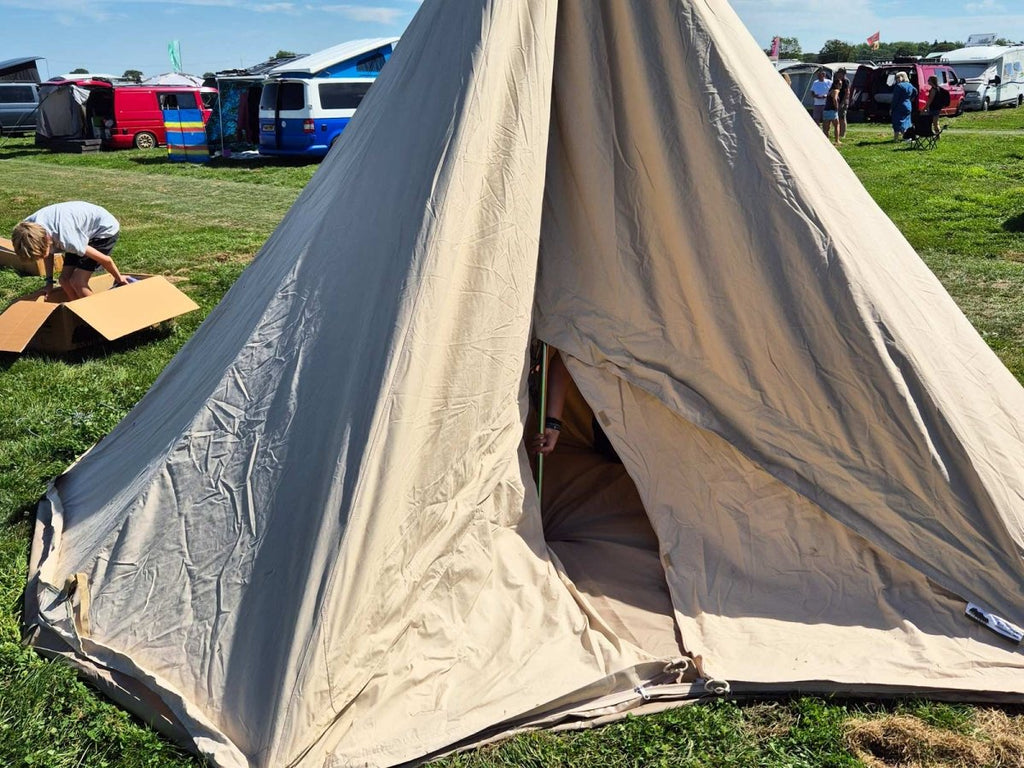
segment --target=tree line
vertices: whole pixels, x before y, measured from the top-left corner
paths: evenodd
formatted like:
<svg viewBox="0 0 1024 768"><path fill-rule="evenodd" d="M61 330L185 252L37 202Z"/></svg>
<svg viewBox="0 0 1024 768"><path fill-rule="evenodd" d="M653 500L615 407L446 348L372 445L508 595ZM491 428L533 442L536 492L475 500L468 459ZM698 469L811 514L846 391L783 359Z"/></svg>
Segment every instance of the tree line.
<svg viewBox="0 0 1024 768"><path fill-rule="evenodd" d="M904 41L880 42L877 49L865 42L853 44L836 39L828 40L817 53L803 53L798 39L794 37L780 37L779 59L798 60L809 63L819 63L824 64L836 62L865 61L889 61L898 56L924 56L929 54L949 51L964 47L963 41L941 41L923 42ZM1013 45L1011 41L1000 38L995 41L995 45ZM766 49L765 53L770 55L770 49Z"/></svg>

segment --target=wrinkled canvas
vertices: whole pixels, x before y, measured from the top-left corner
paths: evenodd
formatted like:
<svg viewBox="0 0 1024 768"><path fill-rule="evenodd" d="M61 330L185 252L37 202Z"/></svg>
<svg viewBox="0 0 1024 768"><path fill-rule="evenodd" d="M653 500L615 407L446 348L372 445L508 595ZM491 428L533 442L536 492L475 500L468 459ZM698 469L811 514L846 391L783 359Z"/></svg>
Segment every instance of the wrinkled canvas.
<svg viewBox="0 0 1024 768"><path fill-rule="evenodd" d="M75 662L121 702L225 767L394 765L526 727L588 717L600 720L708 690L918 691L1010 699L1024 695L1020 650L962 616L966 599L1022 624L1022 391L810 120L728 6L718 0L426 0L350 127L257 257L128 418L53 484L39 512L25 612L36 645ZM566 451L549 473L554 505L542 516L522 443L530 330L562 351L574 380L623 460L615 477Z"/></svg>

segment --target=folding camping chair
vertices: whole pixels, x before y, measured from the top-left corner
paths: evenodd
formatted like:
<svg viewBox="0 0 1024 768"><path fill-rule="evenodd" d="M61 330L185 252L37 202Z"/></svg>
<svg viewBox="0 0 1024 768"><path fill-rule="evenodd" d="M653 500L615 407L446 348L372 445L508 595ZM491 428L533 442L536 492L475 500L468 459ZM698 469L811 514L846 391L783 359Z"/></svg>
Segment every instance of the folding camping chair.
<svg viewBox="0 0 1024 768"><path fill-rule="evenodd" d="M913 117L912 125L904 134L904 141L909 143L909 149L934 149L940 138L945 126L939 128L937 132L932 130L932 116L918 114Z"/></svg>

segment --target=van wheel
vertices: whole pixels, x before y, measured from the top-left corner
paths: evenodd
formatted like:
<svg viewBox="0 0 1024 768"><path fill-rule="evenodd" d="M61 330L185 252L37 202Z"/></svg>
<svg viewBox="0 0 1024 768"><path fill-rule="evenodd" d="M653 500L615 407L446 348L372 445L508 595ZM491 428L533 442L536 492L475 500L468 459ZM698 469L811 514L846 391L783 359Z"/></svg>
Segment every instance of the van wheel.
<svg viewBox="0 0 1024 768"><path fill-rule="evenodd" d="M134 136L133 142L135 147L139 149L154 149L157 145L156 137L153 133L147 132L140 132Z"/></svg>
<svg viewBox="0 0 1024 768"><path fill-rule="evenodd" d="M1024 105L1024 95L1018 95L1017 99L1014 103L1015 108L1016 107L1020 107L1023 103Z"/></svg>

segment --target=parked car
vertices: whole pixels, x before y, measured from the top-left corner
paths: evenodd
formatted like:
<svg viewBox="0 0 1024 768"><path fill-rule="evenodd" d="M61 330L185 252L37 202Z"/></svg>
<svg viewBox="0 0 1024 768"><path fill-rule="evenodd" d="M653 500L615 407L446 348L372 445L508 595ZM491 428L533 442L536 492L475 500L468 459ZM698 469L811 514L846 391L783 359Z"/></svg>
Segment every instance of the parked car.
<svg viewBox="0 0 1024 768"><path fill-rule="evenodd" d="M857 101L854 108L862 111L866 120L889 121L893 89L896 83L896 74L901 71L906 73L910 81L918 90L917 102L914 106L915 113L921 111L927 102L930 89L929 78L935 76L940 87L950 93L950 104L940 113L945 116L959 115L963 112L965 94L964 81L949 64L933 59L920 59L916 57L896 58L893 62L877 65L864 76L859 69L856 77L865 81L864 86L856 95Z"/></svg>
<svg viewBox="0 0 1024 768"><path fill-rule="evenodd" d="M39 100L37 87L34 83L0 82L0 134L7 135L19 135L25 133L34 133L36 129L36 117Z"/></svg>
<svg viewBox="0 0 1024 768"><path fill-rule="evenodd" d="M149 149L167 144L167 138L163 111L171 109L188 110L199 110L204 124L208 121L217 93L215 88L189 86L161 86L125 85L112 88L108 91L112 103L96 106L96 112L102 115L102 132L103 146L110 149L129 148Z"/></svg>

